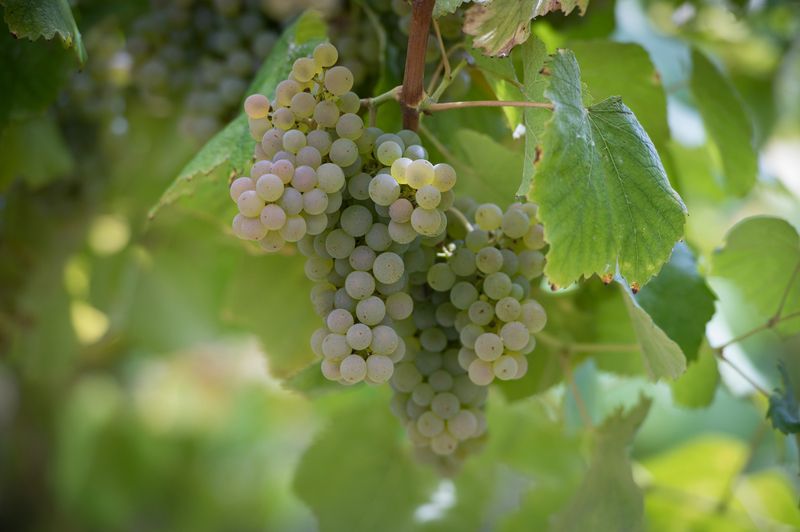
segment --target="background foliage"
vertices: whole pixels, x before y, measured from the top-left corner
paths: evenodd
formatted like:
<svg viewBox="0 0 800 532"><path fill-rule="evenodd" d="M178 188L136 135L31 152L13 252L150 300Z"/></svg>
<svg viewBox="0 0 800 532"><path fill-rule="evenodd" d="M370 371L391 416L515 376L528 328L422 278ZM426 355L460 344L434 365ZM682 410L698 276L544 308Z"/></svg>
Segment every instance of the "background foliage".
<svg viewBox="0 0 800 532"><path fill-rule="evenodd" d="M0 31L0 472L0 520L11 530L625 530L791 530L800 528L797 482L800 372L800 14L796 3L639 0L545 3L499 0L483 5L439 0L436 16L461 11L467 36L450 59L462 69L442 100L551 100L556 109L478 108L434 113L423 120L422 136L436 158L459 169L458 192L504 205L533 188L551 245L546 277L560 289L543 291L549 321L524 380L495 386L490 397L488 446L450 480L414 462L400 426L388 412L388 390L323 384L307 341L318 320L311 309L299 256L264 256L230 238L227 178L246 169L252 150L244 117L237 116L204 146L180 129L178 113L154 114L129 85L113 88L126 104L113 116L87 114L71 98L76 70L99 67L107 36L124 42L149 3L48 0L41 2L2 0L6 30ZM305 3L266 2L283 35L252 79L250 88L270 94L292 62L322 40L361 31L377 41L374 57L363 57L362 97L382 93L400 82L405 49L400 17L383 2L308 2L322 11L300 13ZM388 102L376 114L379 126L398 129L399 108Z"/></svg>

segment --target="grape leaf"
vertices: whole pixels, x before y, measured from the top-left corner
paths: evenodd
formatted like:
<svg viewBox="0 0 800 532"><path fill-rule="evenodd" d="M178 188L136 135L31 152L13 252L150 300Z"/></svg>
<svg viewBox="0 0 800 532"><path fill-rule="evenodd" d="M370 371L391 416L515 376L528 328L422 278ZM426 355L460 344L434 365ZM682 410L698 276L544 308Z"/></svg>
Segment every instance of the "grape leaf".
<svg viewBox="0 0 800 532"><path fill-rule="evenodd" d="M625 294L623 298L630 316L633 328L642 351L644 366L650 377L656 379L664 377L672 379L678 378L686 369L686 359L679 345L672 340L654 321L652 317L641 307L624 281L618 278L617 280Z"/></svg>
<svg viewBox="0 0 800 532"><path fill-rule="evenodd" d="M722 180L726 189L734 195L743 196L753 187L757 174L757 156L752 144L754 132L752 122L740 97L726 77L699 51L692 50L692 71L689 83L694 100L705 126L713 152L717 153L722 169Z"/></svg>
<svg viewBox="0 0 800 532"><path fill-rule="evenodd" d="M597 431L597 439L591 457L589 467L583 482L567 506L557 514L553 528L556 532L599 530L632 531L643 530L644 500L642 491L634 481L627 451L637 431L644 421L651 406L651 399L642 397L637 405L626 413L620 410L608 418Z"/></svg>
<svg viewBox="0 0 800 532"><path fill-rule="evenodd" d="M314 312L307 295L311 283L305 279L302 256L292 256L246 256L232 276L222 313L227 320L244 327L258 336L269 361L270 372L279 378L286 378L297 373L316 358L308 340L315 329L321 325L321 321ZM319 372L316 363L314 369Z"/></svg>
<svg viewBox="0 0 800 532"><path fill-rule="evenodd" d="M766 216L756 216L744 220L735 225L725 237L725 245L712 255L709 282L721 300L744 301L746 308L753 314L757 324L762 325L774 316L779 307L783 304L781 316L797 316L776 325L776 329L785 334L792 334L800 331L800 237L794 227L784 220Z"/></svg>
<svg viewBox="0 0 800 532"><path fill-rule="evenodd" d="M679 345L685 356L690 361L695 360L704 336L706 325L713 315L715 310L714 302L715 298L703 277L699 274L694 256L685 243L679 243L675 248L670 259L655 278L650 281L635 297L637 302L651 317L657 326L665 332L669 338Z"/></svg>
<svg viewBox="0 0 800 532"><path fill-rule="evenodd" d="M562 49L553 58L551 79L546 95L556 106L543 138L542 157L537 166L532 198L539 204L540 218L544 225L546 239L550 244L545 273L555 285L564 286L595 273L610 276L618 272L634 287L645 284L668 258L673 246L683 233L686 209L680 197L670 186L660 160L649 138L630 110L615 96L588 108L582 107L580 71L573 53Z"/></svg>
<svg viewBox="0 0 800 532"><path fill-rule="evenodd" d="M433 11L433 17L438 18L445 15L454 13L459 7L468 0L436 0Z"/></svg>
<svg viewBox="0 0 800 532"><path fill-rule="evenodd" d="M3 163L0 167L0 191L4 190L13 179L20 177L35 189L59 177L66 175L73 167L74 161L62 137L54 120L46 116L39 116L28 120L12 121L4 130L0 131L0 159ZM42 152L48 153L48 157L41 157Z"/></svg>
<svg viewBox="0 0 800 532"><path fill-rule="evenodd" d="M525 130L525 158L522 178L517 192L518 196L527 197L530 192L535 172L535 165L538 158L540 142L546 123L549 118L549 113L546 109L532 108L527 108L523 111ZM523 91L525 98L529 101L544 101L544 92L547 85L546 80L541 71L547 55L544 43L534 35L521 48L523 72Z"/></svg>
<svg viewBox="0 0 800 532"><path fill-rule="evenodd" d="M769 407L767 413L767 418L770 419L774 428L786 434L800 433L800 403L795 395L791 381L784 365L780 363L779 368L781 375L783 386L783 391L776 390L769 398Z"/></svg>
<svg viewBox="0 0 800 532"><path fill-rule="evenodd" d="M150 212L151 219L162 209L187 196L194 196L192 204L207 215L221 215L227 212L230 202L227 192L229 176L243 172L251 162L255 142L250 135L246 116L242 113L209 141L180 172ZM255 78L260 81L257 87L251 87L251 92L258 92L271 97L278 83L287 77L295 60L311 53L316 45L325 38L325 25L320 23L320 14L314 11L307 11L285 31L274 47Z"/></svg>
<svg viewBox="0 0 800 532"><path fill-rule="evenodd" d="M508 55L515 46L526 41L530 35L530 20L553 11L560 11L567 15L577 7L581 15L585 12L589 0L494 0L490 2L473 4L465 13L464 32L475 37L473 44L488 56Z"/></svg>
<svg viewBox="0 0 800 532"><path fill-rule="evenodd" d="M482 73L497 100L516 101L522 99L521 84L518 79L511 56L501 57L486 57L470 47L467 52L474 58L475 65ZM502 111L506 118L509 129L514 131L521 122L523 114L521 109L517 107L503 107Z"/></svg>
<svg viewBox="0 0 800 532"><path fill-rule="evenodd" d="M36 41L40 36L50 41L57 34L66 47L73 49L80 63L85 63L87 56L81 35L67 0L0 0L5 9L4 18L12 34L19 38L26 38Z"/></svg>
<svg viewBox="0 0 800 532"><path fill-rule="evenodd" d="M519 152L498 143L490 137L469 129L460 129L455 134L454 148L457 153L455 165L459 175L455 193L469 195L483 202L495 202L503 205L514 196L516 181L521 172L522 160Z"/></svg>
<svg viewBox="0 0 800 532"><path fill-rule="evenodd" d="M429 485L429 477L413 464L400 445L403 435L397 422L385 410L385 395L379 395L378 391L361 388L353 399L354 404L348 408L342 408L332 416L328 425L304 454L296 471L294 482L295 491L311 508L318 520L320 531L397 531L409 529L415 508L422 502Z"/></svg>
<svg viewBox="0 0 800 532"><path fill-rule="evenodd" d="M667 119L666 98L659 74L652 63L646 50L637 44L613 42L606 40L573 41L569 46L581 67L581 79L587 86L593 97L599 100L614 96L620 96L637 118L659 151L670 137Z"/></svg>
<svg viewBox="0 0 800 532"><path fill-rule="evenodd" d="M690 408L705 408L713 402L719 382L719 372L715 354L708 344L704 342L694 362L688 365L686 372L676 381L671 383L672 397L676 404Z"/></svg>

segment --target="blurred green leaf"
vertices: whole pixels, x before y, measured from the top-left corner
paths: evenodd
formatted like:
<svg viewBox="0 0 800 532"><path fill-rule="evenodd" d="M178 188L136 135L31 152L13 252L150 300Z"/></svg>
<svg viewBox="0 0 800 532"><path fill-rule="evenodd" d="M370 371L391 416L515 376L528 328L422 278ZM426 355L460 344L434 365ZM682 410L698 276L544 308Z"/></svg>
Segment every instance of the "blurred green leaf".
<svg viewBox="0 0 800 532"><path fill-rule="evenodd" d="M677 380L670 384L674 401L679 405L690 408L703 408L708 406L713 402L720 379L716 356L708 344L704 342L696 359L688 365L686 372Z"/></svg>
<svg viewBox="0 0 800 532"><path fill-rule="evenodd" d="M525 42L530 35L530 21L535 18L546 14L552 11L559 11L569 15L575 8L579 9L580 15L584 13L588 4L588 0L548 0L544 1L534 0L494 0L488 3L475 3L466 12L463 31L467 34L474 36L474 45L489 56L508 55L516 45Z"/></svg>
<svg viewBox="0 0 800 532"><path fill-rule="evenodd" d="M186 196L192 196L191 204L206 215L223 217L231 205L227 192L229 176L243 173L251 161L255 143L250 134L246 115L241 113L238 117L208 142L182 170L150 212L150 218L154 217L159 211ZM308 10L283 33L257 75L258 85L250 91L272 96L277 84L288 76L295 59L308 55L325 37L325 25L320 23L320 14Z"/></svg>
<svg viewBox="0 0 800 532"><path fill-rule="evenodd" d="M393 531L409 530L415 507L424 501L423 497L430 487L429 476L411 462L409 455L399 444L403 435L397 422L388 414L383 395L373 390L361 389L349 408L342 408L330 417L329 425L319 435L303 456L297 469L294 482L294 490L311 508L318 520L320 531L340 532L345 530L354 532Z"/></svg>
<svg viewBox="0 0 800 532"><path fill-rule="evenodd" d="M618 98L611 98L585 109L582 103L580 70L573 54L562 49L553 58L550 85L545 93L555 104L553 116L543 137L543 154L536 171L533 193L550 247L545 273L555 285L566 286L582 277L588 278L594 273L610 277L616 270L633 286L643 285L656 273L667 259L676 241L683 235L686 209L678 194L672 189L653 145L633 114Z"/></svg>
<svg viewBox="0 0 800 532"><path fill-rule="evenodd" d="M268 357L271 374L281 378L289 377L307 366L316 358L311 349L309 340L313 331L322 325L320 318L314 312L309 299L310 282L305 277L302 256L262 256L244 256L231 278L223 309L223 316L233 323L243 326L258 336Z"/></svg>
<svg viewBox="0 0 800 532"><path fill-rule="evenodd" d="M433 17L438 18L444 15L451 14L455 12L459 7L468 0L436 0L433 11Z"/></svg>
<svg viewBox="0 0 800 532"><path fill-rule="evenodd" d="M660 149L669 138L669 127L667 123L666 98L659 74L652 63L646 50L637 44L614 42L606 40L573 41L568 46L574 53L581 68L581 79L587 86L592 96L598 101L615 96L621 97L625 104L635 115L656 147Z"/></svg>
<svg viewBox="0 0 800 532"><path fill-rule="evenodd" d="M607 419L597 432L597 438L587 472L582 484L567 506L557 514L553 531L574 531L601 530L632 531L643 530L644 526L643 520L644 504L642 491L633 479L628 451L637 431L647 416L651 403L650 399L642 397L638 405L626 413L621 410Z"/></svg>
<svg viewBox="0 0 800 532"><path fill-rule="evenodd" d="M50 40L57 34L63 42L66 47L73 49L80 63L85 63L87 56L80 32L78 28L67 0L0 0L5 9L4 18L12 34L19 38L27 38L34 41L41 37Z"/></svg>
<svg viewBox="0 0 800 532"><path fill-rule="evenodd" d="M737 196L743 196L752 188L757 176L757 158L753 145L753 126L741 99L727 78L698 50L692 50L692 71L690 81L690 87L695 103L702 118L711 144L718 154L717 158L722 167L723 183L728 191Z"/></svg>
<svg viewBox="0 0 800 532"><path fill-rule="evenodd" d="M457 158L455 162L459 176L455 193L472 196L482 202L493 202L503 205L513 199L523 162L519 151L508 148L487 135L468 129L460 129L455 134L453 145Z"/></svg>
<svg viewBox="0 0 800 532"><path fill-rule="evenodd" d="M629 312L635 333L642 351L644 366L651 378L658 379L663 377L673 379L677 378L686 370L686 359L679 345L672 340L654 321L652 317L641 307L630 290L623 282L618 280L621 290L625 293L623 299Z"/></svg>
<svg viewBox="0 0 800 532"><path fill-rule="evenodd" d="M541 138L545 130L546 123L550 118L550 113L547 109L531 108L525 108L523 113L525 129L525 158L522 177L517 193L518 196L527 197L530 192L534 177L536 163L540 154ZM532 36L521 48L523 75L523 92L527 101L545 102L544 94L547 86L546 78L540 73L548 55L544 44L538 37Z"/></svg>
<svg viewBox="0 0 800 532"><path fill-rule="evenodd" d="M746 302L748 310L754 314L757 327L765 324L782 307L781 317L795 316L776 325L775 329L788 335L800 331L800 253L800 237L794 227L783 219L765 216L756 216L744 220L735 225L725 237L725 245L712 255L709 282L721 300L737 298Z"/></svg>
<svg viewBox="0 0 800 532"><path fill-rule="evenodd" d="M694 255L684 243L679 243L674 249L669 261L662 268L658 275L649 282L636 296L636 301L651 317L657 326L665 332L669 338L679 345L687 360L691 361L697 359L697 353L704 336L706 325L713 315L715 310L714 303L715 297L698 271Z"/></svg>
<svg viewBox="0 0 800 532"><path fill-rule="evenodd" d="M35 189L69 173L74 165L74 161L54 120L46 115L25 120L13 121L4 129L0 130L0 159L3 163L0 167L0 191L4 190L15 178L20 178ZM42 157L42 153L46 153L47 157Z"/></svg>
<svg viewBox="0 0 800 532"><path fill-rule="evenodd" d="M474 60L476 67L480 70L494 94L495 100L516 101L522 99L521 84L518 79L511 56L501 57L488 57L483 55L477 50L473 48L468 48L468 52ZM502 111L506 119L508 127L513 132L522 121L522 109L515 107L503 107Z"/></svg>
<svg viewBox="0 0 800 532"><path fill-rule="evenodd" d="M782 380L782 390L777 390L769 397L769 407L767 413L767 418L771 421L774 428L786 434L800 433L800 403L795 395L786 367L781 364L779 368Z"/></svg>

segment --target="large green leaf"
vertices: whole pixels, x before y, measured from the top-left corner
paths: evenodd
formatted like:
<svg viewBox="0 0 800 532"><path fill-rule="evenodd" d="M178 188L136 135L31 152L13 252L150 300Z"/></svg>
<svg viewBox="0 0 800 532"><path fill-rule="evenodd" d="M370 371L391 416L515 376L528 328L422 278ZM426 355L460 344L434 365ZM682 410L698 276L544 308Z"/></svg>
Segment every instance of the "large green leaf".
<svg viewBox="0 0 800 532"><path fill-rule="evenodd" d="M699 352L696 360L689 365L684 375L679 379L671 384L672 395L675 402L680 405L691 408L703 408L708 406L713 402L719 382L719 373L716 356L708 344L704 343Z"/></svg>
<svg viewBox="0 0 800 532"><path fill-rule="evenodd" d="M624 283L620 282L621 287L625 294L623 298L629 313L634 331L641 349L645 368L650 377L656 379L663 377L673 379L677 378L686 370L686 359L679 345L672 340L654 321L652 317L641 307L630 290Z"/></svg>
<svg viewBox="0 0 800 532"><path fill-rule="evenodd" d="M78 28L67 0L0 0L5 9L4 18L10 30L16 37L36 40L41 37L50 40L57 34L66 46L73 49L78 59L83 64L86 60L86 53L80 32Z"/></svg>
<svg viewBox="0 0 800 532"><path fill-rule="evenodd" d="M680 243L675 248L670 259L655 278L636 295L636 301L651 317L657 326L665 332L669 338L679 345L688 361L695 360L703 338L706 325L713 315L715 309L714 302L715 298L704 278L700 276L693 254L685 244Z"/></svg>
<svg viewBox="0 0 800 532"><path fill-rule="evenodd" d="M246 116L242 113L207 143L183 169L150 212L152 218L162 209L174 203L180 198L191 197L191 201L185 202L207 215L223 217L228 211L231 203L227 192L229 176L243 172L251 162L255 142L250 135ZM288 76L295 59L310 54L314 47L325 38L325 26L320 21L320 15L313 11L307 11L286 30L277 43L256 77L261 83L256 87L251 87L251 91L273 96L276 85Z"/></svg>
<svg viewBox="0 0 800 532"><path fill-rule="evenodd" d="M521 84L518 79L514 64L510 56L500 57L489 57L481 54L473 48L469 48L468 52L473 58L477 69L481 71L488 84L497 100L516 101L522 99ZM509 129L514 131L521 122L523 113L521 108L515 107L503 107L502 111L505 116Z"/></svg>
<svg viewBox="0 0 800 532"><path fill-rule="evenodd" d="M753 126L740 98L727 78L699 51L692 50L692 71L689 83L695 103L702 118L712 147L722 168L722 180L725 187L732 194L742 196L750 190L755 182L757 171L757 156L753 146Z"/></svg>
<svg viewBox="0 0 800 532"><path fill-rule="evenodd" d="M581 79L593 97L598 101L613 96L620 96L637 118L655 145L660 149L669 138L669 127L667 121L666 98L659 74L652 63L646 50L637 44L613 42L606 40L572 41L569 46L574 53L581 68Z"/></svg>
<svg viewBox="0 0 800 532"><path fill-rule="evenodd" d="M421 504L429 483L429 477L413 464L399 444L404 436L397 421L386 411L385 396L374 390L362 390L358 392L352 407L342 408L331 416L329 425L303 455L294 480L295 491L311 508L318 520L320 531L338 532L343 531L362 532L409 530L415 507Z"/></svg>
<svg viewBox="0 0 800 532"><path fill-rule="evenodd" d="M681 198L670 186L656 150L634 115L618 98L610 98L586 109L582 103L580 70L573 54L561 49L552 60L551 82L545 94L554 102L555 110L543 138L543 153L537 169L533 192L550 246L545 273L555 285L563 286L596 273L606 277L618 272L634 287L645 284L668 258L673 247L683 234L686 210Z"/></svg>
<svg viewBox="0 0 800 532"><path fill-rule="evenodd" d="M778 324L776 328L783 333L792 334L800 331L800 237L794 227L784 220L766 216L756 216L741 221L726 234L724 247L712 255L709 282L721 300L741 301L758 326L773 318L782 304L781 316L797 316Z"/></svg>
<svg viewBox="0 0 800 532"><path fill-rule="evenodd" d="M516 195L526 197L530 193L535 171L535 167L540 151L540 141L545 129L545 124L550 117L547 109L533 108L526 108L523 113L525 129L525 157L522 178ZM523 75L523 92L527 101L544 101L544 93L547 86L546 78L541 71L547 56L545 44L534 35L521 48Z"/></svg>
<svg viewBox="0 0 800 532"><path fill-rule="evenodd" d="M464 26L464 32L475 37L474 45L489 56L506 55L517 45L526 41L530 35L530 21L535 18L546 14L552 11L560 11L568 15L577 7L582 15L588 4L588 0L495 0L491 2L474 4L466 11Z"/></svg>
<svg viewBox="0 0 800 532"><path fill-rule="evenodd" d="M652 401L643 397L637 406L626 413L620 410L604 422L597 432L597 439L586 475L582 484L567 506L556 517L554 531L578 531L599 530L632 531L643 530L644 499L642 491L633 479L628 450L638 429L645 420Z"/></svg>
<svg viewBox="0 0 800 532"><path fill-rule="evenodd" d="M323 325L313 310L308 294L311 287L304 274L303 256L245 256L232 277L223 312L225 318L248 329L259 337L269 361L270 371L279 378L285 378L295 374L316 358L311 349L309 340L314 329Z"/></svg>

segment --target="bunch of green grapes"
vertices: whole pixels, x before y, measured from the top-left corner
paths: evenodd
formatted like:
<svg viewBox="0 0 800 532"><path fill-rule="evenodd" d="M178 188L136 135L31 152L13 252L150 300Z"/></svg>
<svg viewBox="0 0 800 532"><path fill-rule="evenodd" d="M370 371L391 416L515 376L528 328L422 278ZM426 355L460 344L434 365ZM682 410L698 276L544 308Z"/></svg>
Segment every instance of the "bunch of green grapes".
<svg viewBox="0 0 800 532"><path fill-rule="evenodd" d="M235 113L255 71L270 51L277 39L277 23L266 16L259 0L151 0L151 9L134 23L127 50L133 59L133 82L139 94L155 115L170 115L176 106L181 112L181 128L188 135L199 140L208 138Z"/></svg>

